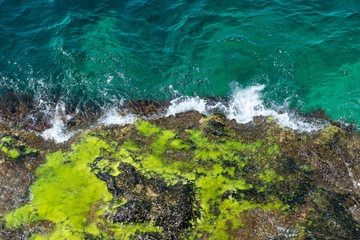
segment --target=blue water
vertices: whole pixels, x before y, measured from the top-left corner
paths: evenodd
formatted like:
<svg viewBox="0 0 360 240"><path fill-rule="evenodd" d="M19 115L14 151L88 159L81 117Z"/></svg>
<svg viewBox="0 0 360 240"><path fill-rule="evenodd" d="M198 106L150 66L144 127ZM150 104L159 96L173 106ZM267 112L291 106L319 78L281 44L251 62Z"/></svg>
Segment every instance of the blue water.
<svg viewBox="0 0 360 240"><path fill-rule="evenodd" d="M268 106L280 105L306 112L322 108L335 120L360 122L360 2L356 0L243 0L239 1L231 0L179 0L157 1L135 0L122 1L38 0L31 1L19 0L0 0L0 87L3 93L10 91L32 94L36 99L48 102L64 101L77 107L92 102L100 106L121 100L147 98L156 100L174 98L182 95L191 96L231 96L233 83L244 88L258 84L267 86L260 94Z"/></svg>

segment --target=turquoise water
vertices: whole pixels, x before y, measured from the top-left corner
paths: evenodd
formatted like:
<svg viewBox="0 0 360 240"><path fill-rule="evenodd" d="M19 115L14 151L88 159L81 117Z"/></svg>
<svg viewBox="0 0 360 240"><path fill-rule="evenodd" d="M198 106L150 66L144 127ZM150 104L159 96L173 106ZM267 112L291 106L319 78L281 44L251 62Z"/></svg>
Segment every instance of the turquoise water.
<svg viewBox="0 0 360 240"><path fill-rule="evenodd" d="M268 106L279 105L308 112L320 108L324 109L333 119L347 121L360 121L360 2L356 0L272 0L217 0L187 0L150 1L142 0L114 1L46 0L0 0L0 86L3 93L10 90L21 93L31 93L35 98L48 102L64 101L79 106L93 101L99 105L130 99L167 99L182 96L231 96L234 83L244 88L258 84L267 86L261 91L261 97Z"/></svg>

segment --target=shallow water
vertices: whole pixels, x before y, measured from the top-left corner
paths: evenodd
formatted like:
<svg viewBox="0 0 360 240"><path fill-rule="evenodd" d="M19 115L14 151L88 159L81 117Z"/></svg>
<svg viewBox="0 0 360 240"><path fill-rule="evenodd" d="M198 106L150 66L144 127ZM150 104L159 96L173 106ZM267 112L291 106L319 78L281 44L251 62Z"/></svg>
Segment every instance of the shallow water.
<svg viewBox="0 0 360 240"><path fill-rule="evenodd" d="M79 107L91 102L101 106L126 100L148 98L153 100L211 96L224 96L241 103L241 99L236 99L236 89L250 89L263 86L254 97L262 103L253 107L250 112L259 110L298 109L305 113L322 107L334 120L360 121L360 2L356 0L287 1L283 0L236 1L190 0L151 1L141 0L117 1L38 0L34 1L14 0L0 0L0 84L2 93L9 91L30 94L43 103L64 102Z"/></svg>

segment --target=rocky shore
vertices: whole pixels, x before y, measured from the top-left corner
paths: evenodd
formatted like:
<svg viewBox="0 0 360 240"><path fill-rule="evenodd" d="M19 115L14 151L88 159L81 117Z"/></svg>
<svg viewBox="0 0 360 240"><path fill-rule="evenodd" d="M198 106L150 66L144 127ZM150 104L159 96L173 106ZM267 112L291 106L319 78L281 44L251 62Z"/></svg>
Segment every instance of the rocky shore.
<svg viewBox="0 0 360 240"><path fill-rule="evenodd" d="M65 143L59 144L23 129L46 129L46 124L24 123L19 103L30 103L26 108L31 110L31 100L8 95L8 104L13 97L14 108L9 107L8 111L19 114L0 123L0 239L222 239L360 239L360 134L335 122L320 131L309 133L301 133L281 127L270 117L256 117L252 123L240 124L219 114L215 114L209 117L194 111L156 119L144 120L140 118L133 124L122 126L99 126L78 133ZM161 110L161 104L129 101L135 111L149 112Z"/></svg>

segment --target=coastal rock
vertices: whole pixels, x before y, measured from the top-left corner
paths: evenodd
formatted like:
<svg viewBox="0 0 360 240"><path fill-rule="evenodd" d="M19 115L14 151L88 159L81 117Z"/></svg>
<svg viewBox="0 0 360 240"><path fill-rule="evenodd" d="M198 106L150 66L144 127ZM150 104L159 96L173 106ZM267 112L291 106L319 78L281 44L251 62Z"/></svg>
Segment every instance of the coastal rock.
<svg viewBox="0 0 360 240"><path fill-rule="evenodd" d="M147 121L140 119L133 124L125 126L98 127L73 139L72 145L67 144L51 146L37 138L31 141L29 136L15 137L14 133L3 136L0 169L14 172L9 173L1 179L14 194L1 190L0 195L8 207L0 208L2 216L0 234L4 239L19 239L32 237L42 239L240 239L357 239L360 235L359 193L360 173L360 134L333 124L315 133L301 133L279 127L272 118L258 117L248 124L239 124L219 114L208 117L193 111L173 116Z"/></svg>
<svg viewBox="0 0 360 240"><path fill-rule="evenodd" d="M158 114L163 112L169 104L169 101L152 101L147 99L143 99L137 100L138 99L133 99L128 101L125 104L125 108L130 110L129 111L133 114L137 114L143 116L150 116L154 114Z"/></svg>
<svg viewBox="0 0 360 240"><path fill-rule="evenodd" d="M35 105L33 99L30 95L24 94L16 94L13 92L9 92L0 98L0 117L17 128L29 129L37 131L43 131L51 127L44 117L44 114L40 112L35 111ZM35 115L29 118L33 114Z"/></svg>
<svg viewBox="0 0 360 240"><path fill-rule="evenodd" d="M195 214L193 209L194 199L193 184L188 184L178 183L174 185L167 186L166 182L154 179L148 179L135 170L133 166L129 164L121 163L118 168L121 173L112 179L114 183L113 195L118 196L125 195L124 198L130 200L116 209L116 214L110 219L115 222L138 222L153 221L156 226L160 226L167 230L175 230L185 229L191 226L190 221L194 218Z"/></svg>
<svg viewBox="0 0 360 240"><path fill-rule="evenodd" d="M42 162L37 150L29 147L23 139L19 137L7 135L3 135L0 139L0 212L0 216L13 210L26 203L29 195L28 190L29 185L34 181L34 176L30 173Z"/></svg>

